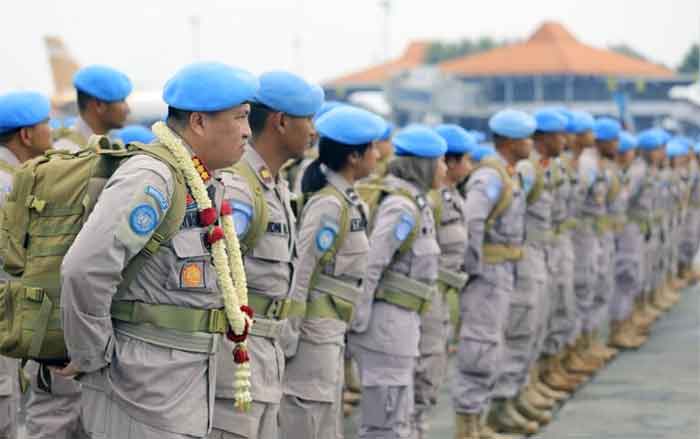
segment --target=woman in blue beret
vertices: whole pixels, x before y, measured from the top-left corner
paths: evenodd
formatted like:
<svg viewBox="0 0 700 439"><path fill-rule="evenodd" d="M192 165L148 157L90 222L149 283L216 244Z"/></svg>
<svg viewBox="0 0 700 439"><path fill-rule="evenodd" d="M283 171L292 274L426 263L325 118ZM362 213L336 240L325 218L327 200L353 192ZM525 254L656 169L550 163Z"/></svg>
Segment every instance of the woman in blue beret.
<svg viewBox="0 0 700 439"><path fill-rule="evenodd" d="M376 185L363 188L363 192L372 205L376 206L370 215L369 249L363 296L357 307L357 315L351 326L348 342L351 354L358 362L362 391L359 438L385 438L412 437L411 414L414 410L414 375L416 358L419 354L420 315L428 309L436 290L440 250L437 240L433 213L426 199L426 193L442 184L446 172L443 157L447 148L446 141L433 130L424 126L410 126L396 133L392 140L396 156L389 164L387 176Z"/></svg>
<svg viewBox="0 0 700 439"><path fill-rule="evenodd" d="M381 118L369 112L355 107L343 106L320 116L315 122L319 137L319 156L307 168L301 180L301 188L308 201L303 208L299 221L298 250L299 258L295 284L292 290L292 301L306 304L305 317L289 317L291 335L285 349L288 360L285 373L284 394L280 410L280 429L283 438L325 439L338 437L343 377L345 335L353 319L354 308L363 292L362 285L366 272L369 245L366 231L368 214L354 188L356 181L368 176L376 165L378 154L376 143L385 130L386 124Z"/></svg>

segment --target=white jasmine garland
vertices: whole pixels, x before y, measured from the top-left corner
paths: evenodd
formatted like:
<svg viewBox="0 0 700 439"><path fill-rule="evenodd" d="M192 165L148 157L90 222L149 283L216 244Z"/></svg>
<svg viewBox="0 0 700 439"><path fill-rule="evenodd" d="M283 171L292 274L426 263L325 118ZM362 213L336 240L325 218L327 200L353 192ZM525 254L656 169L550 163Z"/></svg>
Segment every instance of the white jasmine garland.
<svg viewBox="0 0 700 439"><path fill-rule="evenodd" d="M217 277L217 282L223 298L225 315L234 334L241 335L245 332L246 325L252 328L253 320L241 310L241 306L248 304L246 278L238 240L230 213L229 215L221 215L221 224L224 234L224 239L218 240L212 244L212 254L214 267ZM195 168L191 156L179 137L172 132L165 123L159 121L152 126L152 130L161 142L173 154L180 170L184 175L187 184L200 212L213 206L209 197L203 180ZM238 365L234 374L234 398L236 407L245 410L249 408L252 401L250 390L250 361ZM246 342L237 343L239 348L246 349ZM212 223L210 231L215 227Z"/></svg>

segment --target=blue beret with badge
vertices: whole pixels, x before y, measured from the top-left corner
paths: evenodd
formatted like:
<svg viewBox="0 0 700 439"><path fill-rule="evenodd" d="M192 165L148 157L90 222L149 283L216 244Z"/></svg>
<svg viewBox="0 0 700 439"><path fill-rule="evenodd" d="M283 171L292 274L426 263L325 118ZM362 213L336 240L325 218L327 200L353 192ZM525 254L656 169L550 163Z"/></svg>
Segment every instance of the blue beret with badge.
<svg viewBox="0 0 700 439"><path fill-rule="evenodd" d="M32 126L48 120L50 111L50 104L47 98L40 93L28 91L21 91L19 92L11 92L0 96L0 133L9 132L24 127Z"/></svg>
<svg viewBox="0 0 700 439"><path fill-rule="evenodd" d="M321 137L325 137L340 143L353 146L366 144L379 139L386 129L386 121L380 117L373 113L363 109L348 105L343 105L326 113L317 119L315 123L317 131Z"/></svg>
<svg viewBox="0 0 700 439"><path fill-rule="evenodd" d="M572 132L576 134L582 134L588 131L592 131L594 127L595 121L593 117L590 113L583 111L572 111L573 118L572 123Z"/></svg>
<svg viewBox="0 0 700 439"><path fill-rule="evenodd" d="M319 86L309 83L302 78L292 73L283 71L272 71L260 75L260 87L254 98L255 101L272 109L297 117L312 117L317 113L323 104L324 96L323 90Z"/></svg>
<svg viewBox="0 0 700 439"><path fill-rule="evenodd" d="M447 144L444 139L428 126L419 124L414 124L406 127L396 133L392 139L392 143L395 149L396 156L411 156L427 158L436 158L444 155L447 150Z"/></svg>
<svg viewBox="0 0 700 439"><path fill-rule="evenodd" d="M82 68L76 72L73 78L73 84L76 89L97 99L107 102L115 102L125 100L131 92L133 88L131 81L126 74L118 70L108 66L100 65L91 65Z"/></svg>
<svg viewBox="0 0 700 439"><path fill-rule="evenodd" d="M658 130L654 129L648 129L639 133L637 137L638 145L641 150L650 151L661 147L664 143L661 134Z"/></svg>
<svg viewBox="0 0 700 439"><path fill-rule="evenodd" d="M468 154L477 144L472 135L459 125L453 124L442 124L435 127L435 131L447 142L447 154Z"/></svg>
<svg viewBox="0 0 700 439"><path fill-rule="evenodd" d="M210 112L226 110L252 100L255 96L259 87L259 80L249 72L218 62L198 62L186 66L181 69L166 83L163 93L163 99L169 106L180 110L202 112Z"/></svg>
<svg viewBox="0 0 700 439"><path fill-rule="evenodd" d="M536 112L534 115L537 125L536 131L548 133L559 133L566 132L567 130L568 119L563 115L561 111L552 109L543 109Z"/></svg>
<svg viewBox="0 0 700 439"><path fill-rule="evenodd" d="M141 125L130 125L115 131L114 136L116 139L120 139L125 145L133 142L138 142L148 144L155 140L156 136L151 130Z"/></svg>
<svg viewBox="0 0 700 439"><path fill-rule="evenodd" d="M490 130L495 134L504 137L512 139L522 139L530 137L536 129L536 121L532 116L522 111L510 109L506 109L498 112L491 117L488 122Z"/></svg>
<svg viewBox="0 0 700 439"><path fill-rule="evenodd" d="M491 155L496 153L496 150L490 145L486 144L482 144L477 146L469 153L470 157L473 161L478 162L487 157Z"/></svg>
<svg viewBox="0 0 700 439"><path fill-rule="evenodd" d="M618 152L623 153L637 148L638 144L636 137L630 133L626 131L622 131L619 136L620 141L618 149Z"/></svg>
<svg viewBox="0 0 700 439"><path fill-rule="evenodd" d="M608 117L602 117L595 120L594 128L594 132L596 140L605 141L619 140L619 135L622 130L621 124L615 119Z"/></svg>
<svg viewBox="0 0 700 439"><path fill-rule="evenodd" d="M332 110L341 106L348 105L341 102L333 100L324 101L318 110L313 116L314 122L326 113Z"/></svg>

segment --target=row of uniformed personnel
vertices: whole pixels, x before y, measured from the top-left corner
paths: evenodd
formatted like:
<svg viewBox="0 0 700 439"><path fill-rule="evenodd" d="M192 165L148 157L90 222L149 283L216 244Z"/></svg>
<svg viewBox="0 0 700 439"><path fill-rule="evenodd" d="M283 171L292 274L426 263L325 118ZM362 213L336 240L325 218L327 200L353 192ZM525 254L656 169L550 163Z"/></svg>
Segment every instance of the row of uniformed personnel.
<svg viewBox="0 0 700 439"><path fill-rule="evenodd" d="M284 71L255 76L218 63L198 63L183 68L165 85L168 136L121 131L125 143L133 139L165 144L179 138L193 160L215 210L230 213L243 251L249 305L256 313L247 341L251 367L252 404L248 412L234 408L236 375L231 355L234 343L216 332L190 334L111 316L114 305L151 309L164 304L183 310L218 310L224 305L222 279L202 238L209 226L202 223L196 188L188 183L184 220L179 232L150 258L130 285L120 289L124 267L145 247L174 202L178 172L152 156L133 156L115 172L62 264L63 327L72 362L60 370L30 361L26 435L31 438L111 437L312 438L342 437L342 392L345 345L358 366L362 388L360 438L428 437L429 413L445 375L449 324L448 297L457 294L460 302L457 374L453 389L458 438L498 437L495 431L531 434L551 419L551 410L616 353L597 340L597 333L611 316L611 346L638 348L657 313L678 299L667 286L682 268L687 274L697 248L700 194L696 160L683 139L670 140L658 129L640 134L638 156L632 140L615 121L561 109L540 111L534 117L508 109L490 119L495 149L484 148L458 126L408 127L392 137L396 156L386 165L386 178L372 180L382 194L371 211L356 192L357 182L371 175L379 156L378 145L390 136L391 127L376 115L344 104L319 115L324 97L320 88ZM83 68L75 77L80 116L74 130L63 131L54 147L79 149L91 134L104 134L124 124L131 85L126 75L102 65ZM11 169L51 147L47 100L34 93L11 93L0 98L0 146L4 195L11 191ZM318 159L307 161L297 181L306 200L297 222L290 192L279 172L288 160L300 160L318 139ZM16 362L2 358L2 403L7 407L6 432L12 438L17 404ZM670 165L663 161L667 143Z"/></svg>

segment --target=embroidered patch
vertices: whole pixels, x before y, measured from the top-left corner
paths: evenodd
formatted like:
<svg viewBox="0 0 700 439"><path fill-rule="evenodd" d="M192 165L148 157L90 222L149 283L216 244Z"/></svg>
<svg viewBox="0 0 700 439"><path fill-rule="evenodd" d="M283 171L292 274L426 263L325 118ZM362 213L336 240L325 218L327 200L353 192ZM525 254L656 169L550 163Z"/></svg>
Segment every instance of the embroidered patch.
<svg viewBox="0 0 700 439"><path fill-rule="evenodd" d="M166 196L159 190L153 186L150 185L146 187L145 193L153 198L158 204L160 206L161 212L166 212L169 206L169 203Z"/></svg>
<svg viewBox="0 0 700 439"><path fill-rule="evenodd" d="M363 218L355 218L351 220L350 227L350 231L353 232L363 231L365 230L367 225L367 221Z"/></svg>
<svg viewBox="0 0 700 439"><path fill-rule="evenodd" d="M408 237L412 230L415 225L415 221L412 215L405 213L401 215L400 221L396 225L394 231L394 236L398 241L402 242Z"/></svg>
<svg viewBox="0 0 700 439"><path fill-rule="evenodd" d="M248 232L253 215L253 209L251 205L235 200L228 200L232 208L232 216L236 232L239 237L244 236Z"/></svg>
<svg viewBox="0 0 700 439"><path fill-rule="evenodd" d="M317 232L316 239L316 245L318 250L322 252L326 252L330 249L334 242L336 237L336 232L332 228L324 226Z"/></svg>
<svg viewBox="0 0 700 439"><path fill-rule="evenodd" d="M205 287L204 262L188 262L183 265L180 271L180 288L200 288Z"/></svg>
<svg viewBox="0 0 700 439"><path fill-rule="evenodd" d="M487 182L486 187L486 194L488 198L491 202L496 202L500 196L501 191L502 187L502 183L500 179L496 176L492 176Z"/></svg>
<svg viewBox="0 0 700 439"><path fill-rule="evenodd" d="M158 223L159 218L157 212L150 204L142 203L135 207L130 213L129 222L130 227L133 232L139 235L146 235L155 229Z"/></svg>

